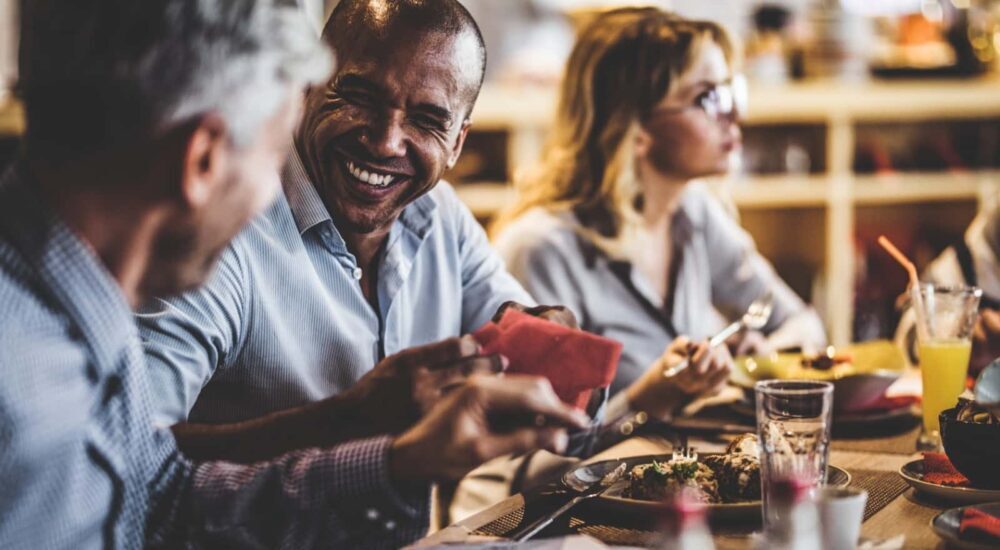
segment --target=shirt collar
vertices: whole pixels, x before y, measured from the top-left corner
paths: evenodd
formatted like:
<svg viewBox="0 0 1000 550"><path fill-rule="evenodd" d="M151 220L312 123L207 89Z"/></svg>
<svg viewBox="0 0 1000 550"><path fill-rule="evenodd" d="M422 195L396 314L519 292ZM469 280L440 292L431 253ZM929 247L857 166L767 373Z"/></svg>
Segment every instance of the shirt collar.
<svg viewBox="0 0 1000 550"><path fill-rule="evenodd" d="M298 229L301 236L310 229L326 221L331 221L330 214L306 172L297 147L293 146L281 178L283 188Z"/></svg>
<svg viewBox="0 0 1000 550"><path fill-rule="evenodd" d="M304 235L309 229L328 221L333 222L330 214L305 170L298 148L293 145L288 161L282 173L282 185L300 235ZM398 233L397 226L407 230L422 239L426 236L433 222L433 214L437 207L437 201L427 192L405 208L391 231L390 240L394 239L391 234Z"/></svg>

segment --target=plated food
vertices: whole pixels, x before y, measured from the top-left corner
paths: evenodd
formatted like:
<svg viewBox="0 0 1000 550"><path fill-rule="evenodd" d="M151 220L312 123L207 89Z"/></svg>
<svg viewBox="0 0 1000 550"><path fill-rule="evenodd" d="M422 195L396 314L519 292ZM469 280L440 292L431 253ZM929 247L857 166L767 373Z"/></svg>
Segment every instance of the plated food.
<svg viewBox="0 0 1000 550"><path fill-rule="evenodd" d="M947 477L941 478L933 475L940 472L932 472L933 465L925 470L925 460L914 460L902 466L899 471L900 476L920 494L933 499L959 504L974 504L1000 501L1000 490L981 489L965 484L958 480L952 480Z"/></svg>
<svg viewBox="0 0 1000 550"><path fill-rule="evenodd" d="M1000 537L989 526L991 522L982 520L976 521L975 514L981 517L990 516L1000 519L1000 503L949 509L940 513L932 520L931 525L935 533L947 543L949 548L976 550L997 549L1000 545Z"/></svg>
<svg viewBox="0 0 1000 550"><path fill-rule="evenodd" d="M665 462L656 461L635 465L628 474L628 484L622 493L622 497L640 500L661 501L669 495L684 487L695 489L694 493L707 503L736 503L760 500L760 471L759 448L756 434L745 434L733 442L724 454L717 454L700 458L696 457L676 456Z"/></svg>
<svg viewBox="0 0 1000 550"><path fill-rule="evenodd" d="M758 456L756 436L746 435L733 442L725 453L701 453L697 462L712 471L715 490L718 500L705 499L708 516L714 520L727 521L759 521L761 512L759 466L755 474L753 469L745 468L750 462L741 456ZM632 479L628 475L589 502L588 506L612 517L626 518L630 521L655 523L663 519L662 501L654 498L654 493L633 496ZM574 479L600 479L624 463L629 474L642 465L641 473L655 462L662 466L674 460L674 455L646 455L584 464L566 473L562 482L569 487L575 487ZM851 476L846 470L830 465L827 471L827 486L845 487L850 484ZM680 476L684 484L698 485L703 479L693 476ZM671 481L663 480L665 485ZM706 494L712 494L710 489Z"/></svg>
<svg viewBox="0 0 1000 550"><path fill-rule="evenodd" d="M905 357L900 349L890 341L873 341L848 346L835 350L831 348L818 355L806 355L799 353L779 353L770 355L737 357L731 377L732 383L751 392L755 382L770 379L797 379L831 381L834 385L834 413L855 412L877 409L884 413L883 400L886 389L900 377L905 369Z"/></svg>

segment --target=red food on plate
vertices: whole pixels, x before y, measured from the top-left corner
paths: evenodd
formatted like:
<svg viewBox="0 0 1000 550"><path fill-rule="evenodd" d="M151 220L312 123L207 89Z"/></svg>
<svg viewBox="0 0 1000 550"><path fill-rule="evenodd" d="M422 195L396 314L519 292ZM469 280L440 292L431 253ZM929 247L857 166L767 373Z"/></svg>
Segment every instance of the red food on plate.
<svg viewBox="0 0 1000 550"><path fill-rule="evenodd" d="M923 455L923 481L940 485L960 487L965 487L970 485L970 480L956 470L948 458L946 454L937 452L925 452Z"/></svg>
<svg viewBox="0 0 1000 550"><path fill-rule="evenodd" d="M959 532L961 536L973 535L985 536L994 540L1000 540L1000 518L988 513L973 507L967 507L963 511Z"/></svg>

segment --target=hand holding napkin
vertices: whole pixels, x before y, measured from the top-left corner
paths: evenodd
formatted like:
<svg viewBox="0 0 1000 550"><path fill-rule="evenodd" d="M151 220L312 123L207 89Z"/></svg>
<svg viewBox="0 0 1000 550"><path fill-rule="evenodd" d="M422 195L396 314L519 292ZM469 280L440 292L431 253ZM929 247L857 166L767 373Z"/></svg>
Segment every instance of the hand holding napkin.
<svg viewBox="0 0 1000 550"><path fill-rule="evenodd" d="M561 400L584 411L593 390L610 385L614 377L623 346L615 341L579 330L573 329L535 317L509 308L498 323L489 322L473 334L480 344L484 355L499 353L508 358L511 364L505 372L542 376L548 379Z"/></svg>

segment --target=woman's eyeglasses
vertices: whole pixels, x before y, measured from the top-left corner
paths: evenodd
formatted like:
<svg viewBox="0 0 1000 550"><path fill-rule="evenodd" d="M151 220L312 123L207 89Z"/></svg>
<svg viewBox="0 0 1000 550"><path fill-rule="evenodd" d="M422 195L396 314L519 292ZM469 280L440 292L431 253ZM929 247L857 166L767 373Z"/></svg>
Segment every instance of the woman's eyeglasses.
<svg viewBox="0 0 1000 550"><path fill-rule="evenodd" d="M717 121L735 119L741 114L746 112L747 96L747 86L745 77L741 75L735 75L727 81L712 85L697 96L691 106L654 110L651 115L651 119L660 115L681 113L691 109L700 109L711 119Z"/></svg>

